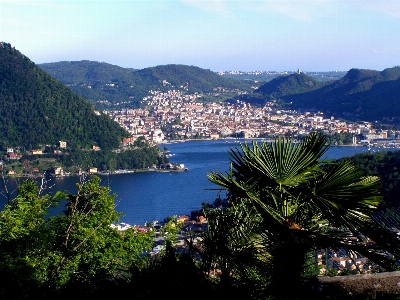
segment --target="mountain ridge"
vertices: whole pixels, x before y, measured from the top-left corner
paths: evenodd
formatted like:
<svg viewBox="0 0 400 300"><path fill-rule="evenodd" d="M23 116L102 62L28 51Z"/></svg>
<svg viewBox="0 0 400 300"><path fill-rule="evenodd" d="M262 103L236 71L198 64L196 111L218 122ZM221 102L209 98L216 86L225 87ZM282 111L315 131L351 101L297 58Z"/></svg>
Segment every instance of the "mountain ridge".
<svg viewBox="0 0 400 300"><path fill-rule="evenodd" d="M192 66L172 64L146 68L142 69L124 68L102 62L87 61L63 62L43 64L37 65L68 85L70 89L94 103L107 103L104 105L117 105L121 108L128 107L136 108L141 106L141 99L149 94L150 90L159 90L164 91L175 89L190 93L204 93L215 94L218 89L232 89L232 100L238 99L251 103L263 105L269 101L274 100L288 108L295 109L310 109L319 110L340 117L363 120L367 121L400 119L400 110L398 102L400 95L400 67L397 66L380 71L352 68L342 78L333 81L321 82L301 72L279 77L259 86L256 90L251 91L250 83L242 81L225 78L211 71ZM240 96L233 94L241 89L248 91Z"/></svg>
<svg viewBox="0 0 400 300"><path fill-rule="evenodd" d="M259 87L255 92L264 94L268 94L274 97L279 97L294 94L299 94L307 92L312 91L320 87L324 86L324 83L320 82L309 76L303 73L295 73L289 75L286 77L279 77Z"/></svg>
<svg viewBox="0 0 400 300"><path fill-rule="evenodd" d="M0 139L0 148L21 146L28 150L40 145L55 144L61 141L66 141L68 146L89 148L93 145L97 145L104 149L110 149L118 147L122 138L128 135L118 124L102 114L96 115L93 106L85 99L75 94L58 80L50 76L27 57L7 43L2 42L0 48L0 129L3 133Z"/></svg>
<svg viewBox="0 0 400 300"><path fill-rule="evenodd" d="M399 103L400 95L400 66L392 67L381 71L358 69L350 69L343 78L335 81L323 83L317 88L313 89L305 85L305 82L299 82L299 86L291 86L288 82L295 75L291 75L274 79L262 86L251 95L244 97L244 100L259 103L268 101L272 99L281 101L285 103L287 107L294 109L315 109L327 112L339 116L367 120L365 121L386 120L396 118L400 118L400 107ZM289 86L288 91L282 94L281 86Z"/></svg>
<svg viewBox="0 0 400 300"><path fill-rule="evenodd" d="M120 103L126 103L126 107L141 107L140 100L144 97L149 95L151 90L160 90L165 91L173 89L180 90L190 93L212 93L216 88L220 87L230 89L241 88L251 91L251 84L237 80L222 77L209 70L203 69L195 66L191 66L176 64L163 65L141 69L140 70L134 69L124 68L113 65L91 61L76 61L74 62L59 62L44 64L38 64L41 68L70 87L73 91L98 105L101 101L105 100L111 104ZM93 74L92 70L103 71L103 74Z"/></svg>

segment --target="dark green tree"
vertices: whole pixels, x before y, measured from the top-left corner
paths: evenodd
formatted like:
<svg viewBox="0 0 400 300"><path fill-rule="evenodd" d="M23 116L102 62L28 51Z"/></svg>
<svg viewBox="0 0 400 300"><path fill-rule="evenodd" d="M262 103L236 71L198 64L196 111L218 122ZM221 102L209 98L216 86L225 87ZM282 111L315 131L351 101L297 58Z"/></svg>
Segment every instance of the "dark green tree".
<svg viewBox="0 0 400 300"><path fill-rule="evenodd" d="M361 253L388 270L394 266L393 257L400 257L400 244L393 234L375 224L370 216L377 208L382 199L380 192L380 183L378 177L364 177L348 160L337 163L322 161L321 157L328 149L325 136L312 134L299 144L292 143L289 139L280 138L271 143L258 144L253 142L252 146L245 144L231 151L231 167L228 173L213 172L208 175L209 180L230 192L230 204L235 210L228 210L228 214L243 221L245 225L230 227L231 231L241 230L245 239L232 238L225 243L225 249L234 246L252 244L255 258L265 262L271 276L270 293L276 298L282 299L292 297L288 293L296 290L300 299L304 285L311 277L309 271L310 256L315 250L326 247L341 248ZM228 258L236 251L221 251L219 255L230 270L227 274L234 275L233 269L247 268L246 264L239 266L235 266L241 260L236 260L234 265ZM219 215L210 231L220 230L224 223ZM291 286L290 292L286 287L289 281ZM222 265L215 260L221 269Z"/></svg>
<svg viewBox="0 0 400 300"><path fill-rule="evenodd" d="M112 228L111 224L118 221L121 214L115 211L114 195L109 195L109 188L100 185L100 179L96 177L89 181L77 185L78 190L76 195L66 195L58 192L55 197L46 196L40 196L40 190L34 181L25 182L20 186L18 196L0 212L0 271L3 279L0 284L1 295L3 299L35 298L39 296L43 298L61 295L89 296L111 287L115 287L118 281L125 276L129 267L140 261L140 253L150 250L153 242L151 232L146 234L138 233L134 228L126 230L123 234ZM59 203L66 203L66 208L63 214L49 217L49 208Z"/></svg>

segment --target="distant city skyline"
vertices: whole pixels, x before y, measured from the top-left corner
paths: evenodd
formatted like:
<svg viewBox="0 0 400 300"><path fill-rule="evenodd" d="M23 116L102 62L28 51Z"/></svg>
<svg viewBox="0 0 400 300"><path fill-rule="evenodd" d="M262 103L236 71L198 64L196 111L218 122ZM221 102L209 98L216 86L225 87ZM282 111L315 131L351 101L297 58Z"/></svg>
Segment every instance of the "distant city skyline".
<svg viewBox="0 0 400 300"><path fill-rule="evenodd" d="M400 0L257 0L156 0L152 1L122 0L42 0L0 0L0 41L9 43L36 63L89 60L138 69L160 65L173 64L193 65L214 71L295 71L299 69L306 71L346 71L352 68L380 70L400 65Z"/></svg>

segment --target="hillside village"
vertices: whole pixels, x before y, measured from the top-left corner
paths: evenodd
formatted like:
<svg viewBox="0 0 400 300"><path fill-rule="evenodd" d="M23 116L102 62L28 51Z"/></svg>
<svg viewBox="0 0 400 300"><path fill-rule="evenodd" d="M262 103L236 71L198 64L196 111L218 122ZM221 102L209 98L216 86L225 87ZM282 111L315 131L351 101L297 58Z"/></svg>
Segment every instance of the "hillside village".
<svg viewBox="0 0 400 300"><path fill-rule="evenodd" d="M297 137L315 131L321 131L329 135L348 133L358 136L358 139L353 138L353 144L357 144L394 146L398 144L395 139L399 137L399 132L372 129L372 124L368 122L350 122L342 120L337 120L320 112L305 112L290 110L277 109L274 102L269 102L263 107L256 107L241 101L237 101L233 104L228 102L214 103L200 101L203 95L199 93L187 94L181 91L171 90L167 92L151 91L151 96L143 98L142 102L146 107L142 109L132 109L104 111L107 115L131 133L133 137L123 140L124 144L128 144L140 136L145 136L148 141L158 144L166 140L200 138L214 139L230 137L251 138L281 136Z"/></svg>

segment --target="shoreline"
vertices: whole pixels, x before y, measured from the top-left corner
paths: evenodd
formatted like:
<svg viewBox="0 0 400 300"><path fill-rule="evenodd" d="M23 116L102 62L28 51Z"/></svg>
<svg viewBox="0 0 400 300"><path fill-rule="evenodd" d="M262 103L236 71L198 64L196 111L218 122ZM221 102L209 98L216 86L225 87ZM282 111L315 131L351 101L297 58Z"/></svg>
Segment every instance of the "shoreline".
<svg viewBox="0 0 400 300"><path fill-rule="evenodd" d="M141 173L152 172L164 173L181 172L188 172L189 170L188 168L180 169L162 169L151 168L147 169L143 169L123 170L117 170L117 172L100 172L92 173L72 174L68 174L60 176L61 175L47 175L39 174L35 175L29 174L17 175L19 174L7 175L3 175L5 179L6 178L23 178L30 179L41 178L45 177L53 179L61 179L67 177L76 177L92 175L95 176L95 175L100 176L118 175L125 174Z"/></svg>
<svg viewBox="0 0 400 300"><path fill-rule="evenodd" d="M155 145L158 146L170 144L181 143L192 141L221 141L238 140L246 142L246 140L250 142L250 141L257 140L265 140L266 142L271 141L274 139L272 138L242 138L228 137L224 138L209 138L195 139L175 140L168 140L164 142ZM335 145L333 144L329 146L344 147L368 147L367 145L359 144L353 144ZM368 146L371 147L378 148L382 146Z"/></svg>

